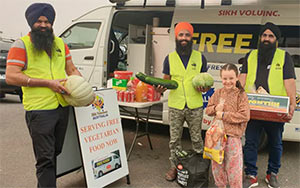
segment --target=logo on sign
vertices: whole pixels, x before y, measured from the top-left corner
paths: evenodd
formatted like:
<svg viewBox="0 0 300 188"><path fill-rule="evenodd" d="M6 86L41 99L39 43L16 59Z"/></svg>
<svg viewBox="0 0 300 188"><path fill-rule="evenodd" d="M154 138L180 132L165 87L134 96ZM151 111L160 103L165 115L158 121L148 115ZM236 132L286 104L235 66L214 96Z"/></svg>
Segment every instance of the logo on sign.
<svg viewBox="0 0 300 188"><path fill-rule="evenodd" d="M93 119L94 120L100 118L107 117L108 115L107 111L105 109L105 105L104 100L101 96L97 95L96 94L96 99L94 103L92 104L92 108L95 109L96 112L93 112L91 115Z"/></svg>

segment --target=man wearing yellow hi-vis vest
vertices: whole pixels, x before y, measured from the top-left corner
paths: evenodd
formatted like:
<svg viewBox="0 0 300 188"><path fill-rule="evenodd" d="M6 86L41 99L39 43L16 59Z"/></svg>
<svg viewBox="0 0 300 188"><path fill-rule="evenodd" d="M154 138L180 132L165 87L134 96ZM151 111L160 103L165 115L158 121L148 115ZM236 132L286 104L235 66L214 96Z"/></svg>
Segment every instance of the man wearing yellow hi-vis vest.
<svg viewBox="0 0 300 188"><path fill-rule="evenodd" d="M192 49L193 26L189 23L185 22L179 22L175 28L176 51L172 52L165 58L163 68L164 79L175 80L178 84L178 88L170 91L168 98L170 129L170 140L169 144L170 150L170 158L171 167L166 174L165 178L169 181L175 180L177 173L174 162L176 158L175 151L182 149L181 142L184 121L186 121L188 125L192 143L193 150L199 154L203 149L203 143L201 135L201 128L203 113L203 109L202 92L205 92L209 89L201 88L194 88L192 84L192 80L197 73L207 71L207 63L205 57L198 51ZM162 86L155 88L160 92L166 91Z"/></svg>
<svg viewBox="0 0 300 188"><path fill-rule="evenodd" d="M244 86L245 91L249 93L260 87L264 88L269 94L280 96L288 96L290 99L289 113L284 119L290 120L292 118L296 104L296 89L294 64L290 55L286 52L278 48L278 40L281 35L280 28L272 23L268 22L261 28L258 49L252 51L246 55L242 68L240 76L240 83ZM269 149L269 157L267 170L265 180L269 187L279 187L278 176L279 169L281 165L280 161L283 149L282 144L282 135L284 128L284 123L258 120L249 120L245 134L246 138L246 143L244 147L244 155L245 171L246 177L244 181L244 187L253 187L258 186L257 175L257 165L256 167L258 145L262 131L265 131L268 137Z"/></svg>
<svg viewBox="0 0 300 188"><path fill-rule="evenodd" d="M56 187L56 157L61 153L68 122L69 109L68 105L62 96L64 94L69 94L62 84L66 79L66 75L81 75L72 62L71 56L68 47L64 43L62 39L54 36L52 27L55 17L55 11L51 4L45 3L34 3L28 7L25 13L26 18L28 23L31 28L31 32L27 35L15 41L10 49L7 60L6 79L7 84L13 85L22 86L23 96L23 104L26 111L26 121L33 144L33 148L36 160L36 165L37 187Z"/></svg>

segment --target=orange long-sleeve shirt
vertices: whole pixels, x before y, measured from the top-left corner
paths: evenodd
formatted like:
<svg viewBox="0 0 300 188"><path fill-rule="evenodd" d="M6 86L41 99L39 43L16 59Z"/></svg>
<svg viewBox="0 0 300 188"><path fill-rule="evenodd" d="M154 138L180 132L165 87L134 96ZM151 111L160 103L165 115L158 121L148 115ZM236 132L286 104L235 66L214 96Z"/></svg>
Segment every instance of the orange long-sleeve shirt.
<svg viewBox="0 0 300 188"><path fill-rule="evenodd" d="M223 98L225 100L224 107L223 112L224 110L223 122L225 130L226 135L232 136L235 137L242 137L245 131L248 122L250 118L250 108L249 106L247 94L244 92L240 92L239 88L235 88L229 91L223 88L216 90L215 92L209 100L206 109L206 114L210 116L215 116L216 112L215 108L219 103L220 98Z"/></svg>
<svg viewBox="0 0 300 188"><path fill-rule="evenodd" d="M27 54L24 42L20 39L17 39L12 45L9 51L7 59L7 65L15 65L23 68L22 70L28 69L27 68ZM72 62L72 58L68 47L65 43L65 63ZM30 32L28 35L30 36Z"/></svg>

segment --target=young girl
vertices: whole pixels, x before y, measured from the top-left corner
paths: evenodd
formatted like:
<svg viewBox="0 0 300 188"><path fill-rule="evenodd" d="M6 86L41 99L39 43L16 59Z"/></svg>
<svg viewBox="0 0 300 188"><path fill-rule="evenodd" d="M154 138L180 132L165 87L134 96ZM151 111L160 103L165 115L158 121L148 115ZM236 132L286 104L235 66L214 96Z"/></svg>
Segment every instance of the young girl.
<svg viewBox="0 0 300 188"><path fill-rule="evenodd" d="M224 151L224 159L222 164L219 164L212 160L212 171L215 181L216 186L221 187L226 187L227 184L229 184L231 188L242 188L243 161L242 152L242 147L241 138L246 128L247 123L250 118L250 110L247 96L238 79L238 71L237 67L233 64L226 64L221 68L220 75L222 80L223 88L216 90L210 99L207 106L206 110L206 114L210 116L214 116L218 119L223 120L224 127L227 138L227 142ZM220 105L220 99L224 99L225 103Z"/></svg>

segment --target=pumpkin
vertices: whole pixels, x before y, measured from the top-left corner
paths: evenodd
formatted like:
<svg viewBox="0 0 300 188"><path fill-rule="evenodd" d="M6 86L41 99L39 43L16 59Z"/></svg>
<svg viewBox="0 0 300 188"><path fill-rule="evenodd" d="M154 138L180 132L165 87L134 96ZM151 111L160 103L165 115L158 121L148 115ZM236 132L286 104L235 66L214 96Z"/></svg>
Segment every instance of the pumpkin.
<svg viewBox="0 0 300 188"><path fill-rule="evenodd" d="M67 103L71 105L72 106L77 107L86 106L90 104L94 101L95 97L92 87L83 77L76 75L70 75L64 84L64 87L69 91L70 95L62 95Z"/></svg>

